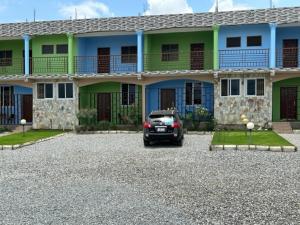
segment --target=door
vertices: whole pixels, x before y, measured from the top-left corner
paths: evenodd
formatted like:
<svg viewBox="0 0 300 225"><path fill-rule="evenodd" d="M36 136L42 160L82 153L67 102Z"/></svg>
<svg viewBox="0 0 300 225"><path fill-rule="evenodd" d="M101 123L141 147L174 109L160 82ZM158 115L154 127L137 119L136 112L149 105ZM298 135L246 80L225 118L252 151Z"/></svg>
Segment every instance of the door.
<svg viewBox="0 0 300 225"><path fill-rule="evenodd" d="M98 48L98 73L110 73L110 48Z"/></svg>
<svg viewBox="0 0 300 225"><path fill-rule="evenodd" d="M111 122L111 94L109 93L99 93L97 97L97 105L98 117L97 115L98 121L107 121Z"/></svg>
<svg viewBox="0 0 300 225"><path fill-rule="evenodd" d="M191 44L191 51L190 49L191 55L191 70L203 70L204 68L204 44L202 43L199 43L195 44Z"/></svg>
<svg viewBox="0 0 300 225"><path fill-rule="evenodd" d="M298 39L289 39L287 40L283 40L283 67L286 68L291 68L298 67Z"/></svg>
<svg viewBox="0 0 300 225"><path fill-rule="evenodd" d="M161 110L165 110L169 109L177 107L176 106L176 90L174 89L161 89L161 103L160 108Z"/></svg>
<svg viewBox="0 0 300 225"><path fill-rule="evenodd" d="M297 118L297 87L281 87L280 107L281 113L281 119L284 120L296 120Z"/></svg>
<svg viewBox="0 0 300 225"><path fill-rule="evenodd" d="M26 119L27 122L32 122L32 110L33 104L32 99L32 95L23 95L22 98L22 119Z"/></svg>

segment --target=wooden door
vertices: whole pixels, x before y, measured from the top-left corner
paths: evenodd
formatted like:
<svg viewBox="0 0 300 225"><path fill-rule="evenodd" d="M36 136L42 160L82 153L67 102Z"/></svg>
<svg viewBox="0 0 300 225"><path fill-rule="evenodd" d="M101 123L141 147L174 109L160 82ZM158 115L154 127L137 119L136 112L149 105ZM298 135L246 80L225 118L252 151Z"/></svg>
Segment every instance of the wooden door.
<svg viewBox="0 0 300 225"><path fill-rule="evenodd" d="M33 106L32 95L23 95L22 98L22 119L26 119L27 122L32 122L32 112L33 112L32 110Z"/></svg>
<svg viewBox="0 0 300 225"><path fill-rule="evenodd" d="M281 91L280 104L280 111L281 119L284 120L296 120L297 118L297 87L282 87L280 91Z"/></svg>
<svg viewBox="0 0 300 225"><path fill-rule="evenodd" d="M298 67L298 40L296 39L290 39L286 40L283 40L283 67L286 68L291 68Z"/></svg>
<svg viewBox="0 0 300 225"><path fill-rule="evenodd" d="M165 110L169 109L177 107L176 106L176 90L174 89L161 89L161 103L160 108L161 110Z"/></svg>
<svg viewBox="0 0 300 225"><path fill-rule="evenodd" d="M111 94L109 93L99 93L97 96L97 105L98 117L97 115L98 121L107 121L111 122Z"/></svg>
<svg viewBox="0 0 300 225"><path fill-rule="evenodd" d="M98 73L110 73L110 48L98 48Z"/></svg>
<svg viewBox="0 0 300 225"><path fill-rule="evenodd" d="M190 59L191 57L191 70L203 70L204 68L204 44L202 43L199 43L195 44L191 44L191 48L190 50L191 54Z"/></svg>

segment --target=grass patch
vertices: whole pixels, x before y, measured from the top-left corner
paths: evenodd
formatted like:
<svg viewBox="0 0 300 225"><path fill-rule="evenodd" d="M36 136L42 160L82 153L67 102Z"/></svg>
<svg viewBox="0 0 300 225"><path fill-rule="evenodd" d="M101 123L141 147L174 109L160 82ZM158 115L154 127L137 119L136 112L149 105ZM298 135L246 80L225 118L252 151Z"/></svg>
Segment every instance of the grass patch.
<svg viewBox="0 0 300 225"><path fill-rule="evenodd" d="M0 145L16 145L23 144L27 142L36 141L42 139L47 138L63 133L63 131L59 130L32 130L25 132L25 134L23 137L23 133L16 133L5 136L0 137Z"/></svg>
<svg viewBox="0 0 300 225"><path fill-rule="evenodd" d="M241 131L222 131L220 132L216 132L213 137L212 144L213 145L248 145L249 143L249 136L245 135L245 132ZM253 145L272 146L293 146L293 145L283 138L274 132L272 131L254 131L256 132L252 132L252 140L251 144ZM249 135L249 131L248 134Z"/></svg>

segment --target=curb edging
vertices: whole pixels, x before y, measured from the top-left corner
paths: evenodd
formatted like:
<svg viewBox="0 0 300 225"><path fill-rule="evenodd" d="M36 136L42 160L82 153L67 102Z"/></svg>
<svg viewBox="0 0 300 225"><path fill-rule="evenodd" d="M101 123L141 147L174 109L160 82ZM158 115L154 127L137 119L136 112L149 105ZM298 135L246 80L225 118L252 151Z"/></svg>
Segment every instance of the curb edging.
<svg viewBox="0 0 300 225"><path fill-rule="evenodd" d="M256 151L263 151L280 152L297 152L297 150L298 150L296 146L271 146L253 145L210 145L209 149L210 151L229 150L230 150L249 151L247 150Z"/></svg>

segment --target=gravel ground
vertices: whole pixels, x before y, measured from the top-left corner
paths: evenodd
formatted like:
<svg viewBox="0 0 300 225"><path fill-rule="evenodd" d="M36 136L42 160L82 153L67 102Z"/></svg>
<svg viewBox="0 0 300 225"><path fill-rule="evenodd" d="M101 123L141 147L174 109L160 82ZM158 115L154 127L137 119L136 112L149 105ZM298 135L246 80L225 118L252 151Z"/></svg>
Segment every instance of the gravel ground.
<svg viewBox="0 0 300 225"><path fill-rule="evenodd" d="M300 224L300 153L285 153L238 151L229 151L209 152L208 148L211 136L187 135L182 148L167 145L144 148L141 134L95 135L80 135L68 134L59 138L27 147L17 151L0 151L0 224L140 224L144 225L151 224ZM285 135L288 139L300 147L300 135Z"/></svg>

